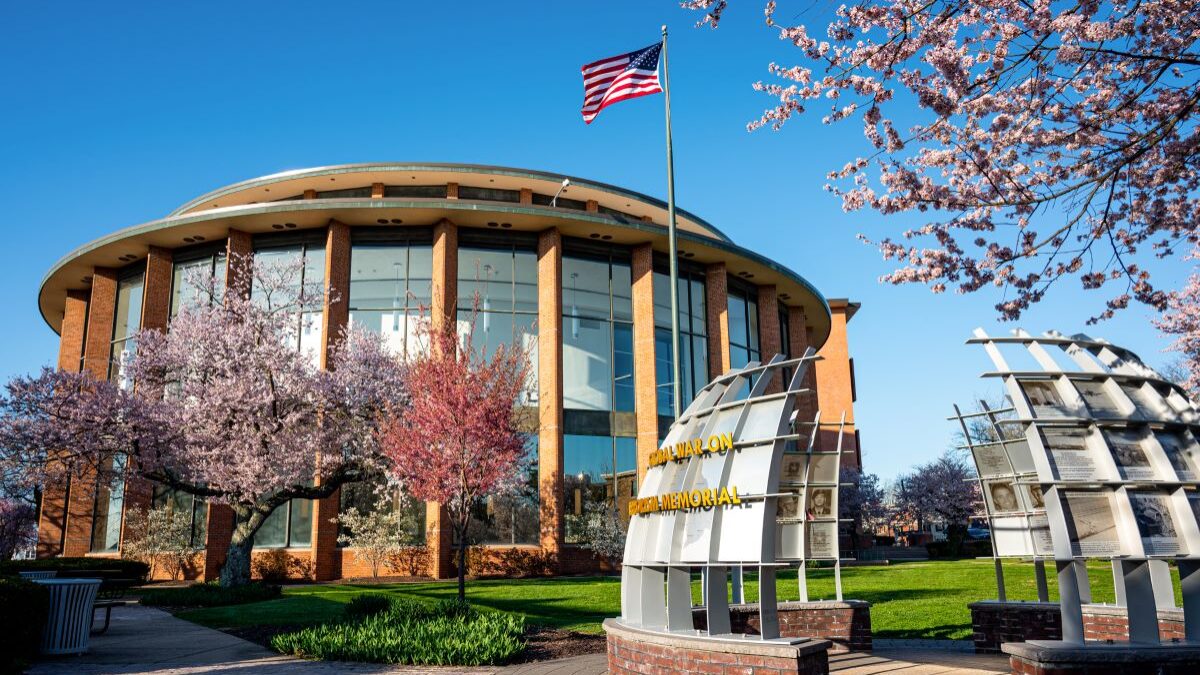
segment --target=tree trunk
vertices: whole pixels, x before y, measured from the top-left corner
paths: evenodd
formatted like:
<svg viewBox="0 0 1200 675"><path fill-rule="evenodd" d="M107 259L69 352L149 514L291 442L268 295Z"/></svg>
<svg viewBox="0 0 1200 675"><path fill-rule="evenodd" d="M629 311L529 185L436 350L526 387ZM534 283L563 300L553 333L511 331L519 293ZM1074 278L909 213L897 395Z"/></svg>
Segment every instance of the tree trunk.
<svg viewBox="0 0 1200 675"><path fill-rule="evenodd" d="M460 538L458 549L457 582L458 580L458 599L465 602L465 582L466 560L466 547L465 542Z"/></svg>
<svg viewBox="0 0 1200 675"><path fill-rule="evenodd" d="M267 517L254 508L243 506L234 506L235 525L220 575L219 582L221 586L230 587L246 585L251 582L251 561L255 534Z"/></svg>

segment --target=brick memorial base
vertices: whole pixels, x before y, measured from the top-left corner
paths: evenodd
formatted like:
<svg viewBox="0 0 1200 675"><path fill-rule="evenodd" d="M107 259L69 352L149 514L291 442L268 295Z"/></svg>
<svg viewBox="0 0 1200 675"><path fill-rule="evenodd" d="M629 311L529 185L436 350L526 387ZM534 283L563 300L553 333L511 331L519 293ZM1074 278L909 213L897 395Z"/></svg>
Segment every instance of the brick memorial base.
<svg viewBox="0 0 1200 675"><path fill-rule="evenodd" d="M1060 608L1058 603L981 601L969 604L972 616L973 639L976 653L999 653L1003 643L1037 640L1057 641L1062 637ZM1093 641L1128 641L1127 609L1121 606L1092 604L1083 606L1085 640ZM1184 640L1183 613L1181 609L1159 609L1159 625L1160 639L1164 641Z"/></svg>
<svg viewBox="0 0 1200 675"><path fill-rule="evenodd" d="M778 603L778 615L781 637L787 638L806 637L827 640L832 643L831 652L838 653L849 651L868 651L872 649L872 632L869 602L858 600L845 601L783 602ZM730 606L731 632L753 635L759 635L758 605L753 603ZM707 625L703 608L695 608L693 612L693 622L697 628L705 629Z"/></svg>
<svg viewBox="0 0 1200 675"><path fill-rule="evenodd" d="M714 638L702 634L666 633L645 630L624 625L612 618L604 622L607 640L608 672L613 675L696 673L755 675L827 675L829 671L827 652L830 646L829 641L788 638L766 641Z"/></svg>
<svg viewBox="0 0 1200 675"><path fill-rule="evenodd" d="M1009 655L1011 671L1014 675L1193 675L1200 672L1200 645L1186 643L1129 647L1128 643L1095 643L1080 647L1056 641L1033 641L1029 642L1003 644L1003 652Z"/></svg>

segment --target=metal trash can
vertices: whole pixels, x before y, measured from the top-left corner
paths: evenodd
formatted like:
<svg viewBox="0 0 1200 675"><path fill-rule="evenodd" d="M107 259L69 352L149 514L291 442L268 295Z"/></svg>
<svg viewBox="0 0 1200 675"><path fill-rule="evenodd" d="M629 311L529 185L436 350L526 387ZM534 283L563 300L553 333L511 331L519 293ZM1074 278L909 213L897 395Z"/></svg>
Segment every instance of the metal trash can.
<svg viewBox="0 0 1200 675"><path fill-rule="evenodd" d="M30 580L51 579L56 577L57 572L53 570L46 571L23 571L17 572L22 579Z"/></svg>
<svg viewBox="0 0 1200 675"><path fill-rule="evenodd" d="M44 655L80 654L87 652L93 615L93 607L101 583L101 579L71 578L35 579L38 584L46 586L50 592L48 617L43 631L39 652Z"/></svg>

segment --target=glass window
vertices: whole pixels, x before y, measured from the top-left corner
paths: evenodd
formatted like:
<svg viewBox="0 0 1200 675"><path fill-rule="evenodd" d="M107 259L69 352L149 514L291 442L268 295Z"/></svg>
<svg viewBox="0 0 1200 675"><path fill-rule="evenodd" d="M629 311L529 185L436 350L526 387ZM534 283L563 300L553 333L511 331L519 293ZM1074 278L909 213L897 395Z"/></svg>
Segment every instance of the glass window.
<svg viewBox="0 0 1200 675"><path fill-rule="evenodd" d="M474 337L489 352L501 344L521 344L530 358L528 371L529 381L523 405L536 406L538 389L537 382L537 259L534 253L510 247L496 249L467 247L461 247L458 256L458 317L460 334L465 332L478 296L478 307Z"/></svg>
<svg viewBox="0 0 1200 675"><path fill-rule="evenodd" d="M282 548L289 547L306 548L311 546L312 524L312 500L304 499L293 499L275 509L267 518L254 537L254 547L259 548Z"/></svg>
<svg viewBox="0 0 1200 675"><path fill-rule="evenodd" d="M735 368L743 367L753 361L759 361L761 356L759 343L757 301L748 290L730 288L728 294L728 305L730 340L731 366Z"/></svg>
<svg viewBox="0 0 1200 675"><path fill-rule="evenodd" d="M299 292L302 309L297 319L298 323L294 328L288 328L290 345L309 357L314 365L319 364L323 337L323 324L325 248L318 244L298 244L293 246L264 247L255 250L255 262L288 266L298 259L303 259L301 271L294 280L294 292ZM254 289L251 294L258 299L262 297L260 289Z"/></svg>
<svg viewBox="0 0 1200 675"><path fill-rule="evenodd" d="M485 501L474 509L470 532L471 541L482 544L499 545L538 545L540 537L540 505L538 467L538 440L536 434L530 434L527 441L528 457L524 479L508 494L489 496Z"/></svg>
<svg viewBox="0 0 1200 675"><path fill-rule="evenodd" d="M353 507L361 514L373 513L383 505L392 510L402 509L408 512L409 518L413 525L413 530L409 532L412 538L412 546L423 545L425 540L425 518L426 508L425 503L405 496L400 490L380 490L378 484L367 482L356 482L344 485L340 490L340 511L344 512ZM346 528L341 528L340 534L347 534Z"/></svg>
<svg viewBox="0 0 1200 675"><path fill-rule="evenodd" d="M170 316L175 317L182 308L207 304L212 301L220 302L223 296L225 276L226 255L223 250L210 255L174 263L173 270ZM214 277L217 298L201 297L200 288L194 283L198 275L210 275Z"/></svg>
<svg viewBox="0 0 1200 675"><path fill-rule="evenodd" d="M432 246L356 244L352 247L349 301L350 323L381 334L394 354L407 354L409 349L417 348L417 326L421 313L431 306Z"/></svg>
<svg viewBox="0 0 1200 675"><path fill-rule="evenodd" d="M140 269L118 280L114 327L111 341L109 379L125 389L132 387L132 383L123 372L123 366L136 353L136 340L133 335L140 329L144 281L144 270Z"/></svg>
<svg viewBox="0 0 1200 675"><path fill-rule="evenodd" d="M705 283L702 271L680 268L678 289L680 344L681 411L695 396L696 392L708 382L708 364ZM660 425L665 428L673 417L673 380L669 275L655 270L653 279L654 289L656 382Z"/></svg>
<svg viewBox="0 0 1200 675"><path fill-rule="evenodd" d="M630 320L631 270L628 264L610 254L593 257L563 256L563 354L564 408L568 410L634 412L632 324ZM609 434L614 434L625 425L614 417Z"/></svg>
<svg viewBox="0 0 1200 675"><path fill-rule="evenodd" d="M154 489L152 500L152 507L157 508L167 507L171 513L184 513L190 518L191 526L190 544L196 548L203 548L206 544L207 504L205 500L185 492L175 490L158 485Z"/></svg>
<svg viewBox="0 0 1200 675"><path fill-rule="evenodd" d="M119 456L111 462L112 473L121 477L111 484L97 484L95 491L90 548L91 552L113 552L119 550L122 527L122 518L125 481L124 477L125 459Z"/></svg>
<svg viewBox="0 0 1200 675"><path fill-rule="evenodd" d="M564 486L565 496L564 541L569 544L583 543L584 518L590 504L616 509L626 518L628 500L636 496L636 439L565 434L564 439Z"/></svg>

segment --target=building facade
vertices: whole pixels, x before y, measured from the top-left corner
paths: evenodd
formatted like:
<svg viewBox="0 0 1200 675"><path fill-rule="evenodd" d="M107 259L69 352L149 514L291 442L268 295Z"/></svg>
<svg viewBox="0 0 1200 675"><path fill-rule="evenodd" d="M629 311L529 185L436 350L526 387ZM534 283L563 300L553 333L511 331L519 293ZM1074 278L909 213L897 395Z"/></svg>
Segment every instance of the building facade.
<svg viewBox="0 0 1200 675"><path fill-rule="evenodd" d="M326 299L311 306L296 347L324 368L328 343L348 323L379 331L399 354L409 348L415 319L425 310L436 325L475 320L476 336L489 345L518 340L530 351L532 376L526 398L531 469L524 491L491 500L477 512L472 573L537 574L586 572L597 568L595 557L579 546L581 521L590 504L625 505L671 420L673 387L666 203L621 188L576 178L560 193L565 176L510 168L443 164L362 164L293 171L246 181L202 195L158 220L122 230L78 248L56 264L44 278L38 299L42 316L60 337L58 367L121 381L120 356L136 349L132 336L140 329L169 330L171 318L189 301L189 279L195 270L226 276L245 273L229 259L240 255L304 261L304 283L322 283ZM810 420L822 410L821 443L833 443L844 412L846 463L859 465L858 437L853 427L854 375L845 330L858 304L827 299L804 278L762 255L741 248L708 222L679 210L679 310L682 403L714 375L777 353L800 356L810 345L820 353L799 417ZM125 512L157 503L191 514L197 561L189 575L215 579L232 531L229 509L181 494L169 494L131 479L122 485L99 486L80 481L46 487L39 527L38 556L120 555ZM276 511L256 537L258 571L327 580L370 573L351 548L339 547L335 514L350 506L381 509L370 486L353 485L324 500L296 500ZM390 507L412 510L416 544L400 573L444 577L452 575L452 544L436 504L418 504L397 493Z"/></svg>

